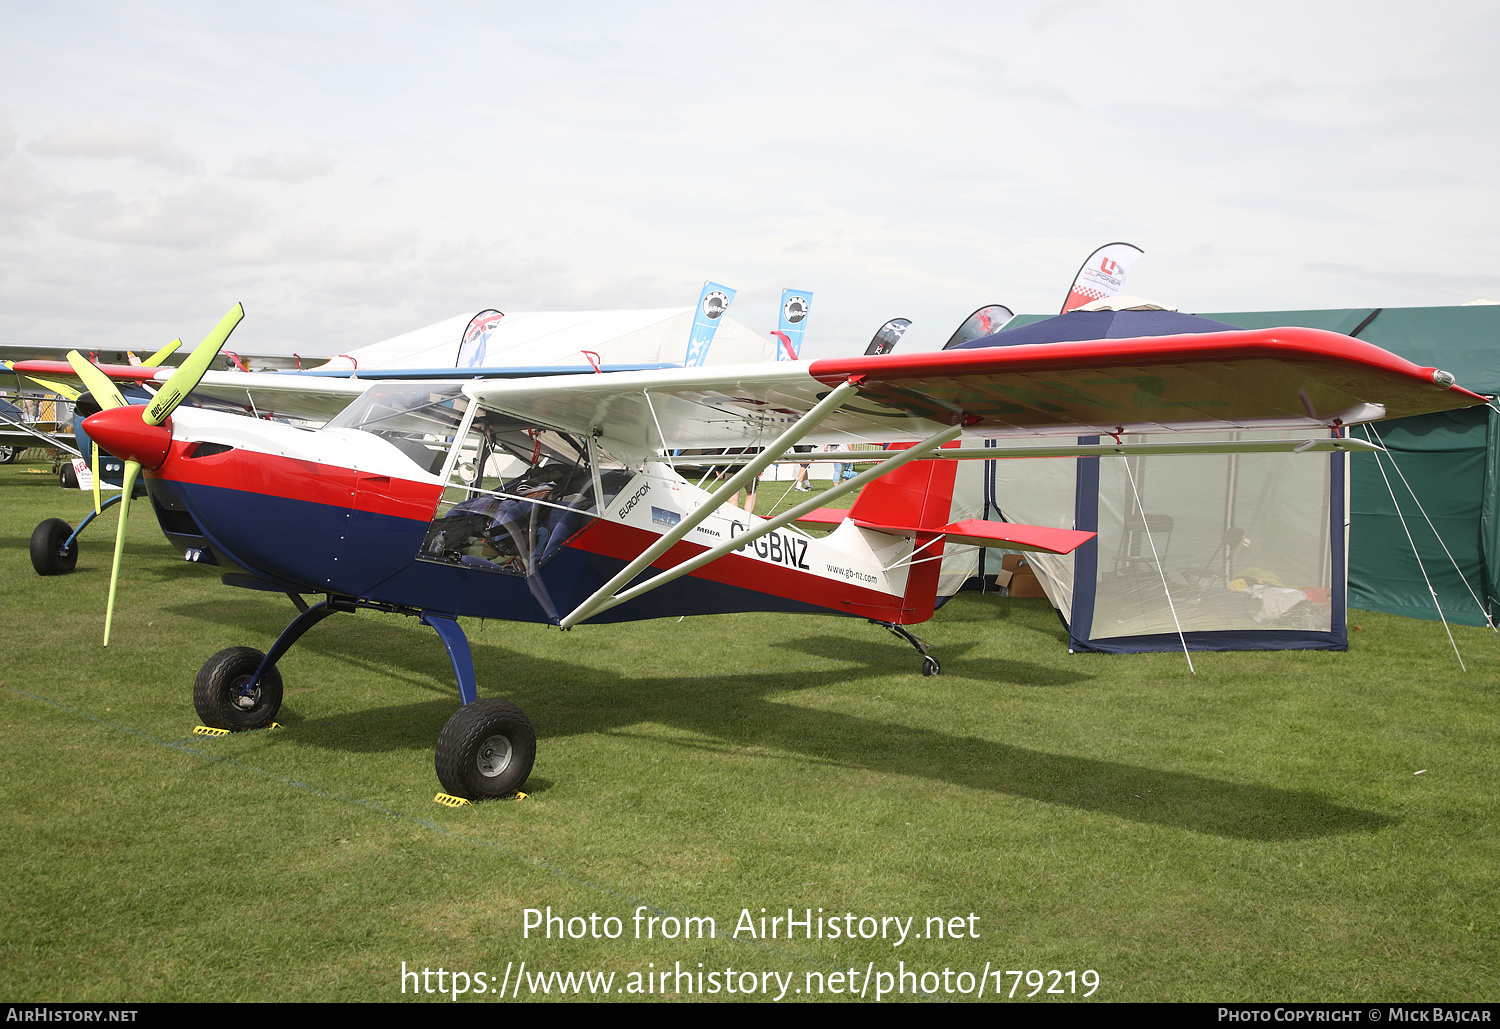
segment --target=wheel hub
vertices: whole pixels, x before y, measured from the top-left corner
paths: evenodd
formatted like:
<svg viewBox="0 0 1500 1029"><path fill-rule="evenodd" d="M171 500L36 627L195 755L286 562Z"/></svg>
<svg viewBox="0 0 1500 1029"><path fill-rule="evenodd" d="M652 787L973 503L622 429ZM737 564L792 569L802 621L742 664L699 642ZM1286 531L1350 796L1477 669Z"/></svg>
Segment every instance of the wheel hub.
<svg viewBox="0 0 1500 1029"><path fill-rule="evenodd" d="M260 701L260 691L258 687L252 688L251 683L254 676L246 676L236 681L232 689L231 699L233 704L242 711L250 711L257 707Z"/></svg>
<svg viewBox="0 0 1500 1029"><path fill-rule="evenodd" d="M479 746L476 758L476 768L482 775L492 778L503 773L510 764L512 756L512 744L506 736L496 735L488 738Z"/></svg>

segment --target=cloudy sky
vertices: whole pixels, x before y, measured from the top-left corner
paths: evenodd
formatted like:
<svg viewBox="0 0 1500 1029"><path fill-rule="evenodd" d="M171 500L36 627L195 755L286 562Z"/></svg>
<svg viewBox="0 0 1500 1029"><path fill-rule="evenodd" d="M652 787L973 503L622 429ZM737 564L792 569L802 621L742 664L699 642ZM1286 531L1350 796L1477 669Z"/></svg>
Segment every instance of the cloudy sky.
<svg viewBox="0 0 1500 1029"><path fill-rule="evenodd" d="M237 299L250 314L234 340L244 351L336 353L466 311L689 306L707 277L739 289L731 314L756 330L771 329L784 285L814 291L807 353L859 350L885 318L914 318L911 340L940 343L972 308L995 301L1025 312L1055 312L1079 263L1097 244L1124 239L1145 249L1127 289L1194 311L1448 304L1500 293L1497 197L1500 3L1105 3L1089 0L970 3L253 3L0 3L0 341L57 344L109 340L149 349L179 334L196 340Z"/></svg>

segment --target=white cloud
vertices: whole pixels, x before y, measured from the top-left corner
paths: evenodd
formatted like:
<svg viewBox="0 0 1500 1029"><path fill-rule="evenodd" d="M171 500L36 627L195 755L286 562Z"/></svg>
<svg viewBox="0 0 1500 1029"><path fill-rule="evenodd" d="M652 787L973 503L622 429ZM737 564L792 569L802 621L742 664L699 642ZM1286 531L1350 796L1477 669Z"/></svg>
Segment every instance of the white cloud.
<svg viewBox="0 0 1500 1029"><path fill-rule="evenodd" d="M315 155L285 155L277 153L266 153L261 155L240 158L229 168L229 175L237 177L297 183L325 175L334 167L332 160Z"/></svg>
<svg viewBox="0 0 1500 1029"><path fill-rule="evenodd" d="M122 196L102 191L83 195L72 201L59 220L60 226L72 234L86 239L112 243L183 249L195 249L222 242L249 225L260 205L215 186L197 185L175 194Z"/></svg>
<svg viewBox="0 0 1500 1029"><path fill-rule="evenodd" d="M42 156L64 158L128 159L178 172L191 171L196 163L190 156L172 143L171 135L160 126L148 123L117 125L101 119L93 119L60 129L32 143L29 149Z"/></svg>

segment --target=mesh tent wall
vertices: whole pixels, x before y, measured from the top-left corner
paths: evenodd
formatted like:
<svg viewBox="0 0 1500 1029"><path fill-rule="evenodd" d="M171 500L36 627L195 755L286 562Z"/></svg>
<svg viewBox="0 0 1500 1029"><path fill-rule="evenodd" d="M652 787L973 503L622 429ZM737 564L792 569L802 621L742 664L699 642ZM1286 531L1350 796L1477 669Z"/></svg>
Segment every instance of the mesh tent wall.
<svg viewBox="0 0 1500 1029"><path fill-rule="evenodd" d="M954 515L1097 531L1098 537L1070 556L1027 555L1048 596L1068 627L1071 650L1130 652L1179 649L1183 640L1193 649L1345 649L1345 454L1243 454L1156 457L1014 460L963 463L956 486ZM1228 318L1210 321L1172 312L1076 312L1004 332L975 343L1044 342L1046 338L1079 340L1226 330L1235 326ZM992 554L955 553L944 565L944 587L951 590L967 575L995 571L999 562ZM1285 434L1193 434L1203 440L1267 438Z"/></svg>

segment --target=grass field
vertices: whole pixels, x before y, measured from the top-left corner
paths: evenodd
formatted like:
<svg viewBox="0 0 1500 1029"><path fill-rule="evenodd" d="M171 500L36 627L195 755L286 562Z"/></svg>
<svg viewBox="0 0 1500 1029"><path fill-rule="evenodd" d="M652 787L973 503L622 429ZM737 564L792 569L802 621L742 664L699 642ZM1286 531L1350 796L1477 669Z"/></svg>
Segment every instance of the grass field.
<svg viewBox="0 0 1500 1029"><path fill-rule="evenodd" d="M0 683L0 998L13 1001L448 1000L462 971L470 1002L493 1001L525 973L613 972L611 999L647 997L691 999L677 970L772 997L875 995L915 972L887 1002L942 981L933 999L968 1000L987 966L985 1000L1027 969L1079 997L1085 969L1098 973L1097 1001L1498 999L1500 639L1487 630L1454 628L1470 671L1460 672L1440 625L1356 612L1350 652L1196 654L1196 677L1179 655L1071 655L1047 603L963 594L918 631L937 648L945 674L923 679L912 649L861 620L771 615L719 616L573 630L467 621L483 695L512 698L534 721L541 741L528 799L449 810L434 804L433 743L458 699L438 638L408 618L362 614L322 622L284 660L283 728L212 740L192 736L194 671L214 651L243 643L265 649L294 612L284 597L230 589L170 551L144 505L137 505L111 647L99 647L114 514L89 527L75 575L41 580L28 563L30 530L44 517L81 518L87 498L60 490L41 464L0 467L0 604L8 640ZM618 939L526 937L525 910L549 908L619 934ZM837 920L841 938L805 939L784 939L786 908ZM913 918L906 941L888 938L857 936L863 919ZM747 909L759 936L761 909L783 918L776 940L731 935ZM687 916L714 918L716 939L659 938ZM636 939L633 915L641 906L655 922L652 939ZM765 484L762 512L783 487Z"/></svg>

